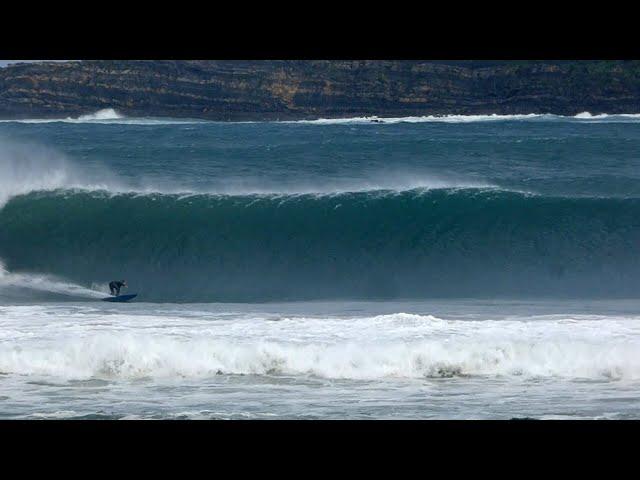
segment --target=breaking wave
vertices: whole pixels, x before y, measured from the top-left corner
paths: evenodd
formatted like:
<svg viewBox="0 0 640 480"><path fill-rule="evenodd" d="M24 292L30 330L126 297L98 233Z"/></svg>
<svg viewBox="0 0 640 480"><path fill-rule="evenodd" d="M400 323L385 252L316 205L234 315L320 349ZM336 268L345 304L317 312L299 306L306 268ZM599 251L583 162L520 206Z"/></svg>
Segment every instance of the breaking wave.
<svg viewBox="0 0 640 480"><path fill-rule="evenodd" d="M114 110L114 109L109 108L107 109L103 109L91 114L82 115L77 118L78 121L83 121L108 120L115 120L124 118L125 117Z"/></svg>
<svg viewBox="0 0 640 480"><path fill-rule="evenodd" d="M640 198L570 198L537 196L491 189L466 188L444 189L358 192L327 195L216 195L120 194L66 190L34 192L12 198L0 212L0 256L11 271L34 271L59 275L86 286L112 278L126 278L152 301L250 301L331 298L407 298L506 295L633 296L640 281L640 266L636 248L640 241Z"/></svg>

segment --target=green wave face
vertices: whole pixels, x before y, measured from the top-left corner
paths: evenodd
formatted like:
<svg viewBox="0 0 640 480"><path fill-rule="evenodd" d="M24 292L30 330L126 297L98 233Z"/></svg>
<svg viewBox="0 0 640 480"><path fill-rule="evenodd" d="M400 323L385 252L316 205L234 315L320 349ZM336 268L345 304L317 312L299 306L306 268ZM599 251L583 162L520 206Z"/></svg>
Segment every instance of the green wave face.
<svg viewBox="0 0 640 480"><path fill-rule="evenodd" d="M0 211L0 256L11 271L35 271L61 276L84 285L125 277L133 290L149 301L192 302L334 299L342 298L369 299L488 296L564 296L615 297L635 294L640 277L637 249L640 244L640 199L542 197L495 190L469 189L443 189L426 191L348 193L333 195L224 196L220 195L144 195L67 191L41 192L15 197Z"/></svg>

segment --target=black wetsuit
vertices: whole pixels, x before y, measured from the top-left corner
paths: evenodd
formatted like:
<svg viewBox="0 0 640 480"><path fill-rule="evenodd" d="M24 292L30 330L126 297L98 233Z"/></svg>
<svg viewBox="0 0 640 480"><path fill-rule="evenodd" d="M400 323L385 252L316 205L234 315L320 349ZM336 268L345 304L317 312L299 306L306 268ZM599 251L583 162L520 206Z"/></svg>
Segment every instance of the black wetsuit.
<svg viewBox="0 0 640 480"><path fill-rule="evenodd" d="M111 281L109 284L110 292L111 290L111 295L118 296L120 292L120 288L125 285L125 283L121 281Z"/></svg>

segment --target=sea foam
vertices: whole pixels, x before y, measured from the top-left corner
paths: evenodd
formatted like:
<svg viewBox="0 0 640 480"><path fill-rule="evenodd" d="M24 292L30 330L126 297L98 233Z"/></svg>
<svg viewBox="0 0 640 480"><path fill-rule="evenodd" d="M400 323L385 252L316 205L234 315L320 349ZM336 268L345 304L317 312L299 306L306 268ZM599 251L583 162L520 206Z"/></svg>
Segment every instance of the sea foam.
<svg viewBox="0 0 640 480"><path fill-rule="evenodd" d="M11 374L80 378L203 377L219 375L310 375L326 378L363 380L386 379L412 379L486 376L578 378L609 381L640 378L640 331L638 318L581 317L525 318L517 320L474 321L448 320L432 316L402 313L360 318L291 318L275 321L255 315L222 320L218 317L161 314L147 315L108 314L91 311L62 314L32 307L3 307L5 337L0 345L0 371ZM38 323L37 331L29 326Z"/></svg>
<svg viewBox="0 0 640 480"><path fill-rule="evenodd" d="M543 114L514 114L510 115L502 114L468 115L433 115L398 117L383 117L373 116L342 118L323 118L311 120L283 121L279 123L290 123L316 125L365 125L411 123L465 123L515 121L577 121L587 123L597 123L601 121L607 121L613 123L623 123L640 121L640 114L600 114L594 115L589 112L583 112L572 116L566 116L547 113Z"/></svg>

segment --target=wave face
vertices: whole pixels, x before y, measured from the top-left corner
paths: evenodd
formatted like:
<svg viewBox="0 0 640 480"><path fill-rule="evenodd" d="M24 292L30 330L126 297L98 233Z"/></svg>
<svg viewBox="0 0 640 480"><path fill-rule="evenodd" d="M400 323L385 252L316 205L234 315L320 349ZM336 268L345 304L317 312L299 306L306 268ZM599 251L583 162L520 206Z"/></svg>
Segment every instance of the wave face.
<svg viewBox="0 0 640 480"><path fill-rule="evenodd" d="M333 298L385 299L390 298L515 295L624 296L634 293L640 280L637 247L640 241L640 199L544 197L490 189L438 189L397 192L382 191L323 195L210 195L116 194L67 190L36 192L12 198L0 212L0 254L11 271L35 271L60 275L85 285L125 276L148 301L192 302L286 300Z"/></svg>

